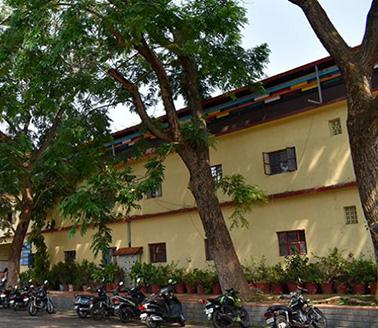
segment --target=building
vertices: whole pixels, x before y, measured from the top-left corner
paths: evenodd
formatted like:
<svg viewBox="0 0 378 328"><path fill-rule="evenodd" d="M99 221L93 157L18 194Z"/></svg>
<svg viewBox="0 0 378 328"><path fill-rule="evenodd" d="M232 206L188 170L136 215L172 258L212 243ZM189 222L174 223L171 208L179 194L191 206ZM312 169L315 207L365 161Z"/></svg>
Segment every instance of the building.
<svg viewBox="0 0 378 328"><path fill-rule="evenodd" d="M235 247L242 262L247 263L252 256L257 257L265 256L270 264L279 261L295 250L307 255L326 255L331 248L336 247L349 253L372 255L372 245L369 234L365 227L365 220L359 198L351 157L346 126L347 113L344 86L338 69L330 58L325 58L264 80L265 93L256 93L247 88L235 90L233 94L225 94L205 101L209 129L216 137L217 143L216 150L210 150L214 176L240 173L252 184L260 186L269 196L270 202L266 205L256 206L248 215L249 229L240 228L230 231ZM141 208L130 216L112 225L114 246L113 255L126 270L139 258L143 261L156 263L175 262L184 268L204 267L211 263L211 257L206 248L206 238L191 195L187 187L189 176L183 164L176 154L167 157L165 180L161 187L141 202ZM60 224L44 233L52 264L73 257L79 262L85 259L94 260L90 250L91 236L90 230L84 238L78 234L72 238L68 237L68 227ZM111 145L116 157L125 152L141 137L138 127L132 127L114 134L114 141ZM229 199L220 193L219 195L225 217L229 217L232 211ZM143 174L143 160L132 164L137 174ZM378 71L376 66L373 85L378 88ZM179 112L183 121L190 114L184 109ZM50 213L60 223L59 214L57 210Z"/></svg>

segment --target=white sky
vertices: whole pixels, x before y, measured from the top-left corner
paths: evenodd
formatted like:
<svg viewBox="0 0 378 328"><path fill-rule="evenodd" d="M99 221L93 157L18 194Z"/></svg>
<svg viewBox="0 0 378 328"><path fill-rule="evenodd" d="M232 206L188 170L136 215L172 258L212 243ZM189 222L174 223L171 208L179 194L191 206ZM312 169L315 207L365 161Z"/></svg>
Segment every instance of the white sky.
<svg viewBox="0 0 378 328"><path fill-rule="evenodd" d="M266 42L269 46L271 51L270 60L266 70L267 76L271 76L324 57L328 54L313 32L302 11L287 0L244 0L248 12L249 24L244 31L243 45L248 48ZM336 27L349 45L354 46L360 43L363 35L367 14L372 0L319 0L323 6ZM112 130L117 131L138 123L140 119L135 115L131 115L126 108L118 107L109 113L113 121Z"/></svg>

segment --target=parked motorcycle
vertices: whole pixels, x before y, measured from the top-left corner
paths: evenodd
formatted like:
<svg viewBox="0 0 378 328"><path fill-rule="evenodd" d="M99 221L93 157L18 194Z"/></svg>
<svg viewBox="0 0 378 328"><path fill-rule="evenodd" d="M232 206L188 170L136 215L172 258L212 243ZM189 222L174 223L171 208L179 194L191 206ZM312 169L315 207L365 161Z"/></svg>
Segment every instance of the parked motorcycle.
<svg viewBox="0 0 378 328"><path fill-rule="evenodd" d="M139 307L147 297L141 292L141 288L139 284L141 279L137 279L137 285L131 288L126 290L129 295L125 297L119 295L118 291L115 293L112 299L113 305L114 303L115 313L118 315L122 322L127 322L131 320L140 319L140 312Z"/></svg>
<svg viewBox="0 0 378 328"><path fill-rule="evenodd" d="M55 312L55 307L53 303L51 298L48 296L47 285L48 287L48 282L49 281L45 280L43 285L36 289L34 289L32 285L31 287L30 300L29 299L28 311L31 316L35 316L40 310L46 310L47 313L51 314Z"/></svg>
<svg viewBox="0 0 378 328"><path fill-rule="evenodd" d="M238 297L238 292L231 288L231 289L226 290L226 292L216 298L212 299L203 300L203 304L205 305L205 313L208 319L212 321L213 327L219 328L222 327L232 327L235 323L240 325L242 328L246 328L250 326L249 314L246 309L242 306L242 302L239 296Z"/></svg>
<svg viewBox="0 0 378 328"><path fill-rule="evenodd" d="M114 315L114 308L113 304L106 291L106 287L103 285L97 288L97 296L83 295L79 295L75 296L75 301L74 303L75 309L79 317L85 318L89 315L95 319L102 319L105 315L107 316Z"/></svg>
<svg viewBox="0 0 378 328"><path fill-rule="evenodd" d="M296 292L292 292L289 296L281 296L281 298L286 298L290 300L288 306L282 305L273 305L269 307L264 315L267 324L273 328L290 328L294 327L301 328L327 328L327 321L320 309L312 305L310 300L304 298L303 293L308 291L300 285L301 281L300 280Z"/></svg>
<svg viewBox="0 0 378 328"><path fill-rule="evenodd" d="M27 308L29 303L30 298L30 294L33 288L35 288L31 284L31 280L29 280L29 282L23 285L18 284L14 286L9 295L9 306L15 310L16 311L20 309Z"/></svg>
<svg viewBox="0 0 378 328"><path fill-rule="evenodd" d="M7 308L9 307L9 303L10 289L7 289L6 286L7 279L5 277L1 279L0 284L0 306L4 307L2 308Z"/></svg>
<svg viewBox="0 0 378 328"><path fill-rule="evenodd" d="M185 318L183 312L181 303L174 294L175 286L176 283L170 279L167 286L161 289L158 294L153 294L145 300L139 308L141 312L140 319L146 323L147 327L151 328L155 328L160 327L161 324L166 323L178 323L182 326L185 326Z"/></svg>

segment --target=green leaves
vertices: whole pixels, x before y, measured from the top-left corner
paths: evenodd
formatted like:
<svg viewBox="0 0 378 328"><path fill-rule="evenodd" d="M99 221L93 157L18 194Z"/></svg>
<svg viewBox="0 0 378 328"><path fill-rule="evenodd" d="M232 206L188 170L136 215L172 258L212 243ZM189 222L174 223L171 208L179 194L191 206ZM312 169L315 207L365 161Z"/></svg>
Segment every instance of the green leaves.
<svg viewBox="0 0 378 328"><path fill-rule="evenodd" d="M257 186L248 184L243 176L239 174L234 174L234 175L223 177L218 183L216 187L222 190L226 195L230 196L232 200L235 207L234 211L230 217L231 223L231 229L241 226L244 227L248 227L249 225L248 221L245 218L245 214L249 212L255 204L261 204L266 203L268 199L265 193Z"/></svg>

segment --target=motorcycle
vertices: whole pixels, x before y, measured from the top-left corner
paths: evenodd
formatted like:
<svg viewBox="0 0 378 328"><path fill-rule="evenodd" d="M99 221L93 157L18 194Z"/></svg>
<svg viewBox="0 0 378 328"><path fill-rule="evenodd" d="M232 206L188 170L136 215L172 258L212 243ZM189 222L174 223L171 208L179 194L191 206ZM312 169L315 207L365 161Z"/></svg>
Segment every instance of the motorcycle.
<svg viewBox="0 0 378 328"><path fill-rule="evenodd" d="M242 328L246 328L250 326L249 315L247 311L242 305L241 299L238 296L238 292L231 288L232 289L227 289L225 293L217 297L218 298L203 300L202 302L205 306L205 313L209 321L212 321L213 327L217 328L224 327L232 327L235 323L239 324Z"/></svg>
<svg viewBox="0 0 378 328"><path fill-rule="evenodd" d="M138 277L137 281L137 285L131 288L126 290L128 294L128 297L119 296L118 292L114 293L114 296L112 300L115 307L115 312L119 317L122 322L127 322L131 320L139 319L140 313L139 307L147 297L141 292L139 284L140 280Z"/></svg>
<svg viewBox="0 0 378 328"><path fill-rule="evenodd" d="M80 318L85 318L89 315L95 319L102 319L105 315L109 316L114 314L114 308L113 304L111 300L107 294L105 286L101 286L97 288L97 296L83 295L76 295L74 304L76 312Z"/></svg>
<svg viewBox="0 0 378 328"><path fill-rule="evenodd" d="M2 308L7 308L9 307L9 303L10 289L7 289L6 286L7 279L6 278L2 278L0 284L0 306L4 307Z"/></svg>
<svg viewBox="0 0 378 328"><path fill-rule="evenodd" d="M161 289L158 294L153 294L144 301L142 305L139 306L139 310L141 311L140 317L141 321L146 323L147 327L151 328L155 328L160 327L161 324L166 323L179 323L182 327L185 326L185 318L183 313L182 306L181 302L174 295L175 283L170 279L167 286Z"/></svg>
<svg viewBox="0 0 378 328"><path fill-rule="evenodd" d="M23 308L27 308L29 303L30 298L30 294L33 288L35 288L31 284L31 280L26 284L22 285L15 285L13 289L10 291L9 298L9 306L15 310L16 311Z"/></svg>
<svg viewBox="0 0 378 328"><path fill-rule="evenodd" d="M30 300L29 299L28 311L31 316L35 316L40 310L46 310L47 313L51 314L55 312L55 307L53 303L51 298L48 295L47 286L49 281L45 280L43 285L36 289L34 289L32 285L31 287Z"/></svg>
<svg viewBox="0 0 378 328"><path fill-rule="evenodd" d="M303 293L308 291L299 285L301 282L300 280L296 291L287 296L281 296L282 299L286 298L290 300L288 306L282 305L273 305L268 308L264 315L266 322L270 328L289 328L293 327L302 328L327 328L327 321L320 309L312 305L310 300L304 298Z"/></svg>

